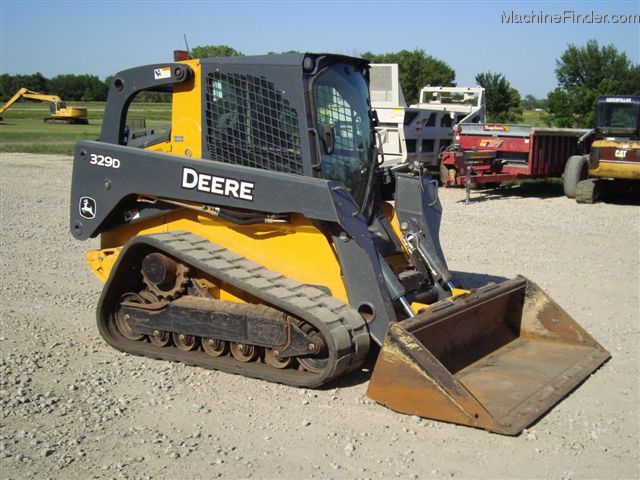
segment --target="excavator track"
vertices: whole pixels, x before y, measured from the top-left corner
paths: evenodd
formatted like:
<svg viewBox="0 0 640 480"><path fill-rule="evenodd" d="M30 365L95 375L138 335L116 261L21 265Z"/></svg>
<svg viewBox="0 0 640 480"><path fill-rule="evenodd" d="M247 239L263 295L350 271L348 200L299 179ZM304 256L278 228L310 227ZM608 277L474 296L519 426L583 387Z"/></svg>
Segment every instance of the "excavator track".
<svg viewBox="0 0 640 480"><path fill-rule="evenodd" d="M72 119L66 118L47 118L43 119L44 123L49 124L71 124L73 123Z"/></svg>
<svg viewBox="0 0 640 480"><path fill-rule="evenodd" d="M68 118L59 118L45 118L43 123L52 124L64 124L68 125L73 124L80 125L84 125L88 124L88 119Z"/></svg>
<svg viewBox="0 0 640 480"><path fill-rule="evenodd" d="M153 358L174 361L294 386L317 387L359 367L366 357L370 341L367 326L361 315L347 304L314 287L286 277L206 239L184 230L134 237L123 249L101 296L97 313L99 331L108 344L121 351ZM139 269L143 257L150 252L160 252L187 266L190 271L197 271L245 293L262 303L295 318L309 330L314 330L321 335L324 345L322 360L317 360L311 355L300 358L300 363L274 357L272 349L265 349L254 355L247 352L247 358L228 348L217 357L207 353L198 340L196 349L189 350L174 332L174 342L153 339L141 334L138 339L127 338L117 324L117 314L123 296L142 298L140 290L145 288Z"/></svg>

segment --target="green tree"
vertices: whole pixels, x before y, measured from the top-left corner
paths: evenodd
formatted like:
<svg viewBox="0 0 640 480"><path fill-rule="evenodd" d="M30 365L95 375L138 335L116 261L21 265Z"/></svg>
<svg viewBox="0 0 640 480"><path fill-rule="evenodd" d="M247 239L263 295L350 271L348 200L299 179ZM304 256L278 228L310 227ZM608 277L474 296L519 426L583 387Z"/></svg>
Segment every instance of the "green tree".
<svg viewBox="0 0 640 480"><path fill-rule="evenodd" d="M88 81L83 93L81 100L84 101L105 101L108 93L108 88L103 81L100 81L97 76L92 76L92 78Z"/></svg>
<svg viewBox="0 0 640 480"><path fill-rule="evenodd" d="M71 74L58 75L50 79L49 86L50 93L60 96L63 100L70 101L94 101L102 100L106 99L107 89L103 81L99 80L97 76L86 74L79 75Z"/></svg>
<svg viewBox="0 0 640 480"><path fill-rule="evenodd" d="M520 105L523 109L528 110L542 109L546 108L546 99L539 99L532 95L528 93L521 101Z"/></svg>
<svg viewBox="0 0 640 480"><path fill-rule="evenodd" d="M41 93L48 93L49 89L49 80L39 72L27 75L14 75L4 74L0 75L0 99L5 101L12 97L20 88L26 88Z"/></svg>
<svg viewBox="0 0 640 480"><path fill-rule="evenodd" d="M110 88L114 78L114 75L108 75L103 81L104 84L108 91L109 87Z"/></svg>
<svg viewBox="0 0 640 480"><path fill-rule="evenodd" d="M421 49L417 49L412 51L404 50L397 52L381 54L376 54L369 52L361 53L361 57L366 59L373 63L397 63L399 66L399 79L407 104L417 103L419 99L419 93L422 87L426 85L439 86L455 86L455 70L446 63L427 54Z"/></svg>
<svg viewBox="0 0 640 480"><path fill-rule="evenodd" d="M551 112L544 116L543 120L547 125L565 128L575 127L584 123L583 119L578 117L574 112L576 106L583 102L588 104L592 103L590 99L586 100L578 94L579 89L574 89L569 92L564 91L559 88L557 88L548 94L547 101L547 112Z"/></svg>
<svg viewBox="0 0 640 480"><path fill-rule="evenodd" d="M620 90L621 94L634 95L640 95L640 64L636 64L628 69L626 76L621 82Z"/></svg>
<svg viewBox="0 0 640 480"><path fill-rule="evenodd" d="M521 101L519 92L513 87L510 84L502 74L488 72L477 74L475 78L476 82L485 89L487 121L491 122L502 123L516 123L522 119L522 109L520 105Z"/></svg>
<svg viewBox="0 0 640 480"><path fill-rule="evenodd" d="M203 45L192 48L190 54L192 58L226 57L243 56L244 54L236 50L229 46L225 45Z"/></svg>
<svg viewBox="0 0 640 480"><path fill-rule="evenodd" d="M583 46L569 45L560 58L556 60L556 75L559 86L548 94L548 114L545 119L547 124L562 127L573 127L592 128L595 123L595 108L598 97L602 95L640 95L640 66L632 64L624 52L619 52L615 46L611 45L600 46L596 40L590 40Z"/></svg>

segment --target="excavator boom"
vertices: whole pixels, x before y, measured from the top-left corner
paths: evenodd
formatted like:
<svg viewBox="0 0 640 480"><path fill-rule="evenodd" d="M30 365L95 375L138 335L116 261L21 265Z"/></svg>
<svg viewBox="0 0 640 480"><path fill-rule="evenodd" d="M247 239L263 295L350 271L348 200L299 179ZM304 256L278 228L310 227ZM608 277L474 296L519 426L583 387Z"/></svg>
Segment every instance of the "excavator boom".
<svg viewBox="0 0 640 480"><path fill-rule="evenodd" d="M21 88L16 94L0 107L0 116L16 102L23 98L27 100L42 102L50 102L51 106L51 117L45 118L45 123L74 123L87 124L87 109L82 107L68 107L61 99L58 95L49 94L45 94L33 91L26 88Z"/></svg>

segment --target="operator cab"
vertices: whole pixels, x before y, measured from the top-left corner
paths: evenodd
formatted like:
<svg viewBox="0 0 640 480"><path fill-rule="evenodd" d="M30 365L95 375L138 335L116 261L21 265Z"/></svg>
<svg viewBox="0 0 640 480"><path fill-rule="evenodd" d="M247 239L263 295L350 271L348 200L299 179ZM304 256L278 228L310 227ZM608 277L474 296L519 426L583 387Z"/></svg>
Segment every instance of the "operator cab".
<svg viewBox="0 0 640 480"><path fill-rule="evenodd" d="M596 125L597 133L602 136L611 137L620 137L632 139L640 139L640 97L636 96L603 96L598 99L596 114Z"/></svg>
<svg viewBox="0 0 640 480"><path fill-rule="evenodd" d="M63 102L50 101L49 108L51 114L55 114L61 109L66 108L66 104Z"/></svg>
<svg viewBox="0 0 640 480"><path fill-rule="evenodd" d="M321 144L320 153L321 158L320 171L322 177L326 179L342 181L358 205L364 206L371 181L370 177L373 168L375 156L375 145L369 94L365 68L358 68L357 64L338 61L325 67L311 80L313 108L313 114Z"/></svg>

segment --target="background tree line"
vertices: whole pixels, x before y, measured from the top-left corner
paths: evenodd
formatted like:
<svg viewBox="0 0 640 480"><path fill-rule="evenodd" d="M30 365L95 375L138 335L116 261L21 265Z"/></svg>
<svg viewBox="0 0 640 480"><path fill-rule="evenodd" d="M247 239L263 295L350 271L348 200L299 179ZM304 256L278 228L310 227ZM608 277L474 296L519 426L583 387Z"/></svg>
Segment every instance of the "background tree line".
<svg viewBox="0 0 640 480"><path fill-rule="evenodd" d="M556 76L559 86L549 93L546 99L538 99L531 95L522 98L520 94L500 72L481 72L476 75L475 81L486 90L487 122L514 123L521 121L523 110L545 109L546 113L544 119L549 126L591 128L594 124L595 104L599 95L640 95L640 65L632 63L626 55L620 52L612 45L600 46L596 40L590 40L583 46L570 45L556 62ZM426 85L455 86L455 70L445 62L430 55L421 49L384 53L365 52L359 55L373 63L399 63L400 81L407 104L417 103L420 89ZM70 74L58 75L49 79L38 73L28 75L0 75L0 100L6 101L20 88L25 87L38 92L56 94L66 101L105 101L112 77L101 80L96 76L87 74L79 75ZM243 53L227 45L203 45L194 47L190 53L193 58L224 56L243 56ZM166 102L171 100L167 93L143 92L135 100L145 102ZM282 53L299 53L293 50Z"/></svg>
<svg viewBox="0 0 640 480"><path fill-rule="evenodd" d="M0 99L5 101L12 97L19 89L24 87L37 92L54 94L60 96L63 100L74 101L102 101L106 100L108 89L108 84L94 75L84 74L64 74L55 76L50 79L45 77L41 73L37 72L29 75L14 75L4 74L0 75Z"/></svg>
<svg viewBox="0 0 640 480"><path fill-rule="evenodd" d="M573 127L592 128L595 124L595 107L598 97L602 95L640 95L640 65L632 63L624 52L619 52L615 46L611 45L600 46L596 40L590 40L583 46L570 45L556 62L555 73L559 86L547 95L547 111L546 122L550 125L561 127Z"/></svg>
<svg viewBox="0 0 640 480"><path fill-rule="evenodd" d="M625 54L612 45L600 46L596 40L590 40L583 46L570 45L556 62L556 76L559 86L542 99L527 94L523 99L520 94L501 73L487 72L478 73L475 78L477 84L485 88L487 116L487 122L516 123L523 120L523 110L545 110L544 121L548 126L591 128L595 125L595 105L599 95L640 95L640 65L633 64ZM377 54L368 51L359 55L373 63L398 63L401 85L407 104L417 103L420 89L426 85L455 86L455 70L445 62L430 55L420 48L412 51L404 50L397 52ZM226 45L196 46L190 53L195 58L215 56L240 56L244 54ZM294 50L281 53L299 53Z"/></svg>
<svg viewBox="0 0 640 480"><path fill-rule="evenodd" d="M417 103L420 89L427 84L433 85L454 86L455 72L449 65L442 61L426 54L424 50L417 49L412 51L404 50L392 53L377 54L370 52L366 52L359 55L373 63L398 63L400 67L400 81L407 103ZM206 45L194 47L189 53L194 58L237 56L243 56L243 53L227 45ZM284 53L289 54L302 53L295 50L280 52L270 51L266 54Z"/></svg>

